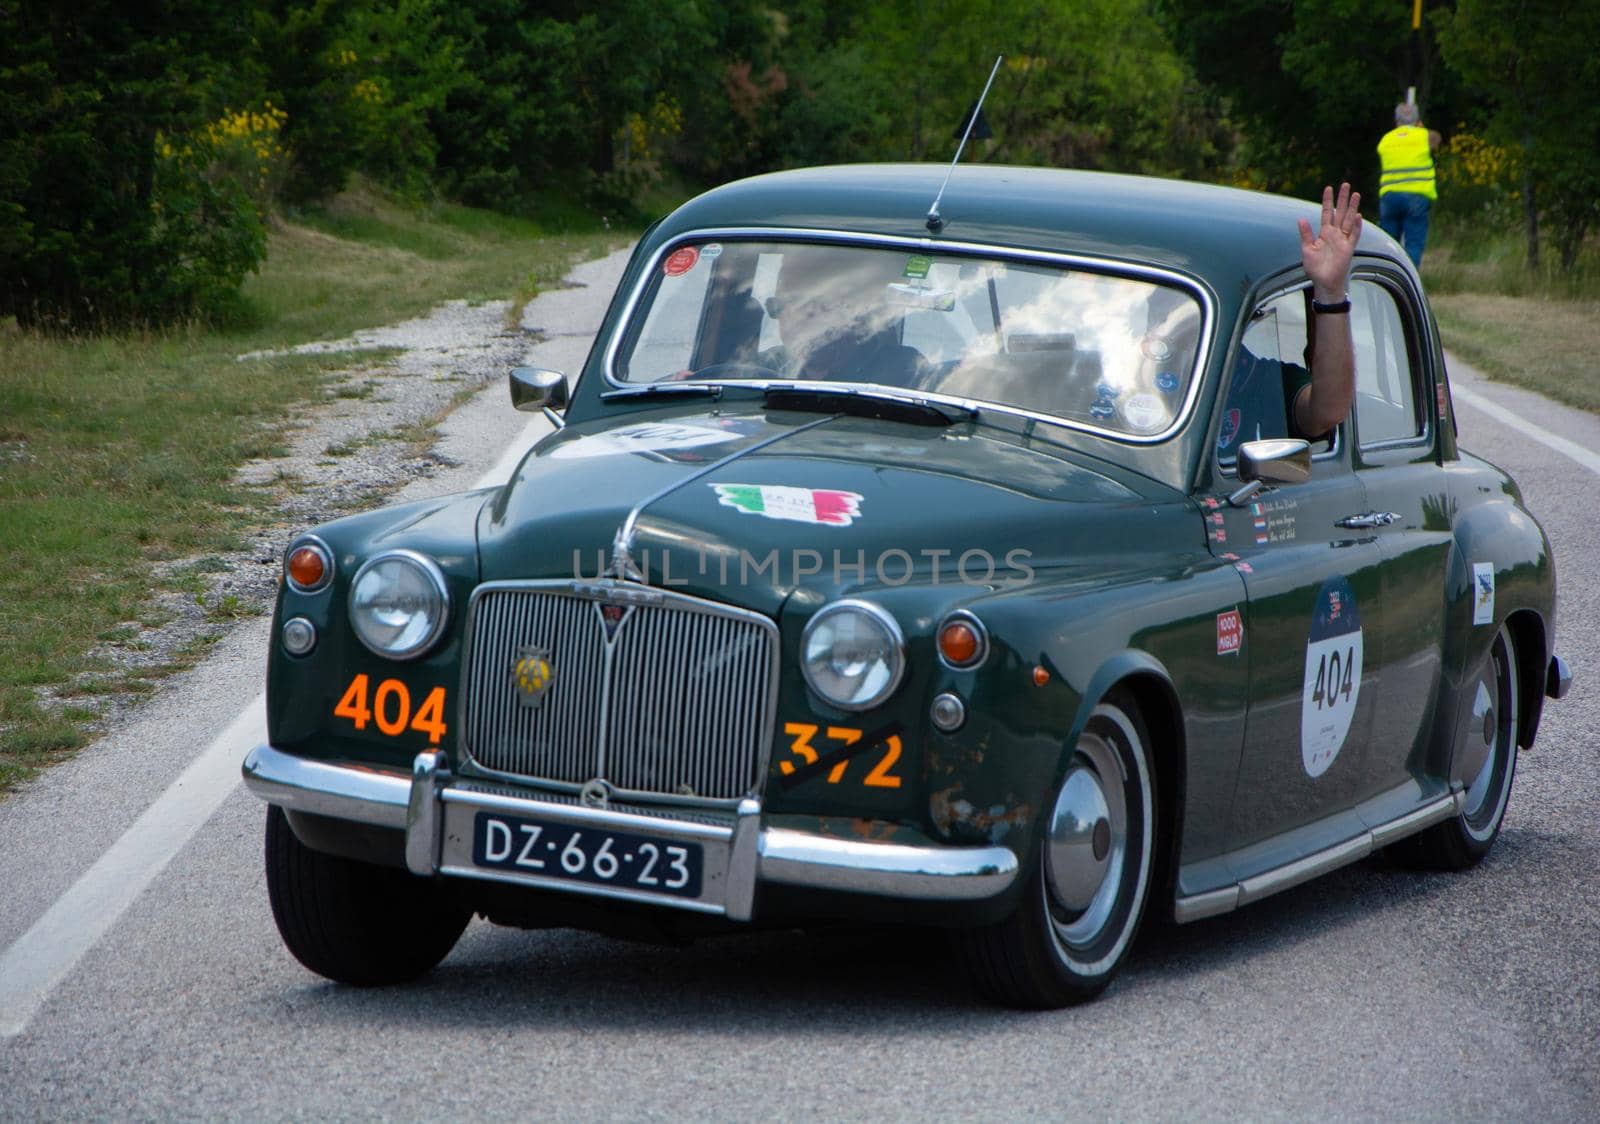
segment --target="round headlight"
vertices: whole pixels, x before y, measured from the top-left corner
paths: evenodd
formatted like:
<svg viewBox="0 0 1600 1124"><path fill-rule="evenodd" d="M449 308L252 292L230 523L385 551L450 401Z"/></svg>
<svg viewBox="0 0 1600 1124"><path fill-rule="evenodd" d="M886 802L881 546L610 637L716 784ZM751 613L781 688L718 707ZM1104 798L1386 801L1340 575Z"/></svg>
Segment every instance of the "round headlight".
<svg viewBox="0 0 1600 1124"><path fill-rule="evenodd" d="M870 709L887 699L897 687L905 669L903 636L893 617L879 607L865 602L845 600L829 605L812 617L801 636L801 668L808 686L825 701L842 709L855 711Z"/></svg>
<svg viewBox="0 0 1600 1124"><path fill-rule="evenodd" d="M393 659L410 659L425 653L442 634L447 620L448 596L443 574L432 560L411 550L385 552L370 559L355 574L349 596L349 610L352 627L363 643L376 654Z"/></svg>

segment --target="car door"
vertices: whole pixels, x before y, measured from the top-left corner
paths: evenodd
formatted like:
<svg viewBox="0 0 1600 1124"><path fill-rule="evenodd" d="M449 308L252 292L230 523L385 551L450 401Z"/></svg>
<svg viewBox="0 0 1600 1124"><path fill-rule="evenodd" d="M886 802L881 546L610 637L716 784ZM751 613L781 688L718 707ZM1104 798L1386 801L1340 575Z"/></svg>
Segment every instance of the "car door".
<svg viewBox="0 0 1600 1124"><path fill-rule="evenodd" d="M1376 707L1376 668L1368 653L1369 638L1381 627L1381 551L1372 531L1353 532L1340 524L1370 508L1352 461L1348 425L1341 425L1330 440L1314 443L1310 478L1301 484L1268 487L1234 504L1226 496L1238 486L1231 430L1265 438L1286 435L1283 401L1253 421L1234 385L1224 394L1216 457L1217 494L1203 499L1214 552L1233 561L1244 580L1247 595L1236 653L1248 662L1250 700L1228 836L1239 878L1276 866L1352 836L1353 807L1367 790L1365 751ZM1305 289L1283 292L1257 308L1230 367L1235 385L1260 364L1302 363L1305 349ZM1219 619L1219 657L1223 659L1223 625Z"/></svg>
<svg viewBox="0 0 1600 1124"><path fill-rule="evenodd" d="M1375 272L1352 281L1351 294L1357 373L1353 428L1355 464L1371 510L1367 513L1384 559L1382 595L1386 609L1381 640L1382 671L1368 753L1367 818L1375 823L1385 821L1446 790L1445 762L1429 760L1439 696L1445 630L1447 570L1451 560L1453 510L1439 458L1434 374L1425 358L1431 354L1416 298L1402 277Z"/></svg>

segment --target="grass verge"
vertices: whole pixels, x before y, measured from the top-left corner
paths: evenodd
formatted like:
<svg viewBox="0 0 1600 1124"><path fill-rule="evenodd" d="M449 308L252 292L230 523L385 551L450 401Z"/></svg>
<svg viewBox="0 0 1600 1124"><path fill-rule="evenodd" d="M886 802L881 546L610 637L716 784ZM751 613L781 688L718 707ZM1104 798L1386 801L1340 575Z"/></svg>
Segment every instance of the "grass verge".
<svg viewBox="0 0 1600 1124"><path fill-rule="evenodd" d="M1425 257L1423 275L1446 347L1493 379L1521 386L1577 408L1600 413L1600 295L1600 248L1587 246L1571 274L1556 274L1547 258L1543 271L1528 270L1525 243L1520 231L1465 235L1448 231Z"/></svg>
<svg viewBox="0 0 1600 1124"><path fill-rule="evenodd" d="M601 230L554 234L533 221L443 204L418 213L364 186L274 231L267 264L245 285L238 314L227 325L128 335L50 338L0 328L0 793L88 740L101 712L85 703L87 695L147 693L150 677L193 664L204 648L132 672L117 658L118 647L138 647L141 632L164 622L157 595L177 592L194 598L192 569L174 562L237 549L271 501L261 492L234 483L237 466L278 450L283 422L323 395L333 373L350 361L337 355L278 356L237 363L236 355L336 337L421 314L445 299L511 299L517 307L564 276L572 264L624 243L627 236ZM252 610L223 600L201 603L219 623Z"/></svg>
<svg viewBox="0 0 1600 1124"><path fill-rule="evenodd" d="M1600 414L1600 300L1553 300L1532 296L1517 297L1472 293L1458 293L1430 298L1447 348L1494 379L1521 386L1577 408Z"/></svg>

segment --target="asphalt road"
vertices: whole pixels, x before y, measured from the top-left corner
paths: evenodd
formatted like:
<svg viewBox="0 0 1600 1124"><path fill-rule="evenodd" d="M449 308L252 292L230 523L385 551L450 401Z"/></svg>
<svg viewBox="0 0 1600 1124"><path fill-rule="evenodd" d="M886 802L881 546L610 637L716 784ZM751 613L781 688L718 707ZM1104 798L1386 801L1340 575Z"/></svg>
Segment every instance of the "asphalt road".
<svg viewBox="0 0 1600 1124"><path fill-rule="evenodd" d="M339 988L309 974L284 951L270 917L261 866L262 805L240 787L229 739L249 738L254 717L235 718L260 692L267 622L249 622L120 730L0 806L0 1118L943 1118L1215 1118L1600 1119L1600 772L1590 731L1600 725L1599 564L1600 420L1479 379L1454 363L1463 445L1513 471L1555 544L1561 587L1558 646L1578 676L1569 698L1548 708L1537 749L1522 755L1502 840L1482 867L1460 876L1413 875L1373 859L1228 916L1180 928L1148 928L1127 970L1100 1002L1076 1010L1028 1015L983 1007L947 961L939 935L883 929L754 935L665 950L572 933L524 933L475 922L443 966L415 985L381 992ZM590 287L547 294L528 319L552 331L533 361L575 372L618 266L586 266ZM472 484L524 425L495 388L451 418L447 450L463 467L421 485L436 491ZM1526 426L1570 444L1566 455L1529 436ZM139 856L171 852L154 870Z"/></svg>

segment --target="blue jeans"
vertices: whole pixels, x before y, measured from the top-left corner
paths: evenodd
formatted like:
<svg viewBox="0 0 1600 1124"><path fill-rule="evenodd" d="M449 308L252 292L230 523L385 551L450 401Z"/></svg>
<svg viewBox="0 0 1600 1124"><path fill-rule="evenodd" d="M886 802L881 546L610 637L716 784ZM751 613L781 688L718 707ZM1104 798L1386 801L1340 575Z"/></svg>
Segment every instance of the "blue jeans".
<svg viewBox="0 0 1600 1124"><path fill-rule="evenodd" d="M1380 195L1379 219L1382 229L1401 244L1415 266L1420 266L1429 226L1431 200L1426 196L1414 193L1394 191Z"/></svg>

